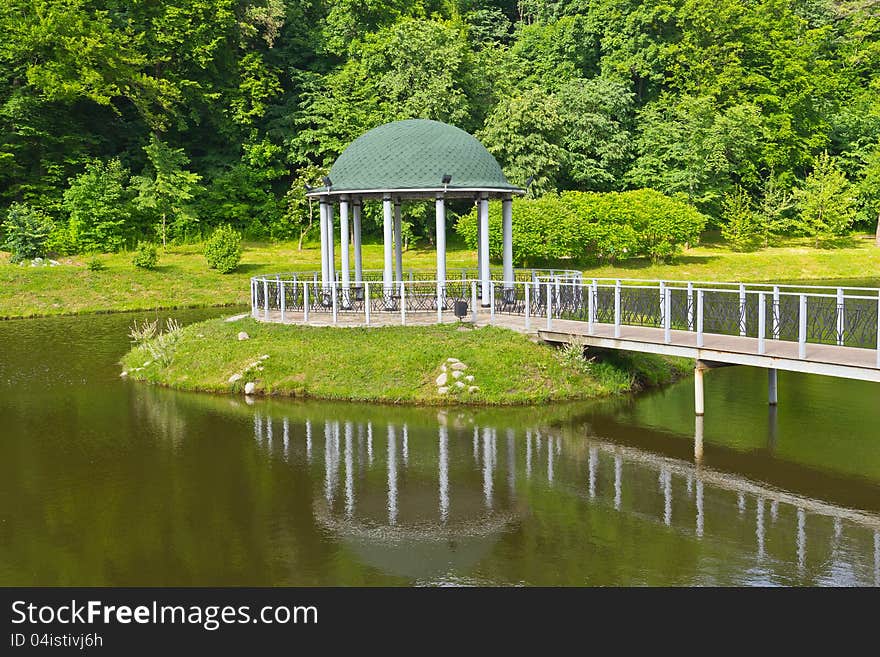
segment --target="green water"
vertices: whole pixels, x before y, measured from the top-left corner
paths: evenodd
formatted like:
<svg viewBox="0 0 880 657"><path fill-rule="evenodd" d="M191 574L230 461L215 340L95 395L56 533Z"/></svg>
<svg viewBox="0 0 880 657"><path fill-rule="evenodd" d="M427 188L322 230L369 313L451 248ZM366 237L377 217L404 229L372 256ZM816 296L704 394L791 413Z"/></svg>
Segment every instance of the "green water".
<svg viewBox="0 0 880 657"><path fill-rule="evenodd" d="M765 372L744 368L715 369L706 375L706 412L700 449L696 453L691 380L632 398L536 409L442 410L235 398L177 393L122 381L116 361L127 348L127 329L136 314L1 322L0 342L0 585L312 585L511 584L600 585L880 584L880 385L780 373L778 412L767 408ZM174 312L184 322L230 313L229 309Z"/></svg>

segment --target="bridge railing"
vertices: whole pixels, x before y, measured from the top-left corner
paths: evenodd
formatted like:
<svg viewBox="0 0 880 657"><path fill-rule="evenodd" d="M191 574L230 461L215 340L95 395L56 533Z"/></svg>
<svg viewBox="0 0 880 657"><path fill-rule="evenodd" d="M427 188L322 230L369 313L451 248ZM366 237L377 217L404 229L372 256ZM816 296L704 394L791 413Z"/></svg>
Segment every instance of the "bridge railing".
<svg viewBox="0 0 880 657"><path fill-rule="evenodd" d="M256 318L285 320L290 313L301 313L306 322L315 313L328 313L337 318L363 315L366 322L381 313L399 313L403 323L407 314L435 313L439 322L457 312L461 316L489 312L490 318L507 315L525 317L526 328L541 320L551 329L555 319L584 322L589 334L599 325L610 325L618 338L625 326L663 329L663 341L671 344L675 332L695 333L697 346L703 346L705 335L727 335L756 339L756 353L765 354L768 341L797 342L802 359L809 343L875 350L880 368L880 290L868 288L845 288L682 283L659 281L632 281L595 279L587 283L570 276L551 276L529 270L525 280L491 282L488 307L482 307L482 283L466 276L440 282L416 277L386 285L380 280L363 280L346 286L338 282L324 285L312 275L254 277L251 282L251 311Z"/></svg>

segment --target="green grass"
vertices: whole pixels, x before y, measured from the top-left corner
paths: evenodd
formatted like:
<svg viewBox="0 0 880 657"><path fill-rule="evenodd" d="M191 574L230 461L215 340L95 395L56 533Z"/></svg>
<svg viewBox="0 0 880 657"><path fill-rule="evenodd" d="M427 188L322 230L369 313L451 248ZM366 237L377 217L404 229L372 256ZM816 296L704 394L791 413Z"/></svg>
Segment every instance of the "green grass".
<svg viewBox="0 0 880 657"><path fill-rule="evenodd" d="M260 323L248 317L231 323L218 318L182 328L170 365L155 363L145 347L136 347L123 358L122 365L132 379L187 390L242 393L246 382L255 382L259 393L335 400L417 404L533 404L554 401L589 399L632 390L644 383L662 384L678 375L683 368L675 364L661 364L659 358L645 357L636 362L573 363L555 349L509 330L495 327L467 328L454 325L415 327L357 328L324 328ZM478 391L440 395L435 382L446 359L455 357L468 365L465 375L473 375ZM239 330L248 332L250 340L237 340ZM231 384L227 381L235 374L243 374L243 379Z"/></svg>
<svg viewBox="0 0 880 657"><path fill-rule="evenodd" d="M105 269L93 272L88 269L89 255L63 259L58 267L35 267L8 265L8 254L0 253L0 318L6 318L116 311L245 304L248 300L248 278L256 274L284 271L312 271L319 268L319 248L314 244L298 252L295 243L246 243L242 263L235 273L224 275L208 269L200 245L169 247L168 252L160 252L159 266L153 272L133 267L131 252L98 256ZM708 244L687 250L672 263L655 264L643 259L586 269L587 276L606 277L752 282L777 280L792 281L880 278L880 251L869 239L853 239L844 247L833 249L815 249L805 240L793 239L779 246L748 253L737 253L720 244ZM404 267L430 270L435 267L435 251L427 249L412 249L404 254ZM454 247L448 254L448 267L476 266L476 252ZM364 267L374 269L381 267L382 249L380 244L364 245Z"/></svg>

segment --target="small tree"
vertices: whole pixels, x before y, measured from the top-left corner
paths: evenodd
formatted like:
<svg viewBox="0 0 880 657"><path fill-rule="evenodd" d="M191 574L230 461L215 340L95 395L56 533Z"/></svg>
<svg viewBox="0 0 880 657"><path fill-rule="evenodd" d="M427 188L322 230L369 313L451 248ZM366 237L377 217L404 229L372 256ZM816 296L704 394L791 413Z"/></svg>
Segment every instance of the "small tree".
<svg viewBox="0 0 880 657"><path fill-rule="evenodd" d="M182 149L173 149L153 135L148 145L143 148L149 159L148 171L132 180L138 189L138 195L135 201L138 206L156 213L158 220L158 231L162 240L163 248L167 247L168 224L171 223L176 233L183 233L189 225L198 220L191 213L189 203L201 188L198 184L201 177L197 174L186 169L190 161Z"/></svg>
<svg viewBox="0 0 880 657"><path fill-rule="evenodd" d="M794 190L799 216L793 224L803 234L814 237L816 246L821 241L844 235L855 219L854 199L851 185L834 161L826 152L818 157L814 169L805 180L803 186Z"/></svg>
<svg viewBox="0 0 880 657"><path fill-rule="evenodd" d="M127 221L130 216L129 195L126 186L130 175L117 158L106 162L95 162L87 165L85 171L73 180L63 196L63 207L69 214L69 237L78 251L118 251L123 245Z"/></svg>
<svg viewBox="0 0 880 657"><path fill-rule="evenodd" d="M54 223L43 211L21 203L13 203L9 208L6 219L3 226L6 237L4 247L10 250L13 263L46 255L46 245L50 234L54 227Z"/></svg>
<svg viewBox="0 0 880 657"><path fill-rule="evenodd" d="M781 185L777 177L771 172L764 181L763 192L757 210L759 216L763 237L763 246L769 246L771 236L783 234L790 228L791 222L789 213L795 206L792 194Z"/></svg>
<svg viewBox="0 0 880 657"><path fill-rule="evenodd" d="M216 229L205 245L205 256L210 269L217 269L221 274L230 273L236 269L242 256L241 235L228 225L222 225Z"/></svg>
<svg viewBox="0 0 880 657"><path fill-rule="evenodd" d="M759 218L753 210L750 197L742 187L737 186L733 192L725 193L722 205L722 217L724 221L721 229L722 237L729 242L732 248L737 251L746 251L753 250L761 243L762 233L762 226Z"/></svg>
<svg viewBox="0 0 880 657"><path fill-rule="evenodd" d="M863 171L863 176L858 188L861 203L870 218L876 221L875 240L876 246L880 247L880 150L877 150L867 158Z"/></svg>

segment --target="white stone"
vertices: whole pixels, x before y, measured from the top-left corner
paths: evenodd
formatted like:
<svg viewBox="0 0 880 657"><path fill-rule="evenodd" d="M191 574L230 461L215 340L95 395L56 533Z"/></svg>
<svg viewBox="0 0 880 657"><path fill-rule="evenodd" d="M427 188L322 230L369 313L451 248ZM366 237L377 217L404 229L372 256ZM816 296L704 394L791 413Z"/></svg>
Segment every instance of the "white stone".
<svg viewBox="0 0 880 657"><path fill-rule="evenodd" d="M447 382L448 378L446 372L442 373L436 378L435 382L437 386L445 386Z"/></svg>
<svg viewBox="0 0 880 657"><path fill-rule="evenodd" d="M445 386L443 386L438 388L438 394L447 394L449 391L449 387Z"/></svg>
<svg viewBox="0 0 880 657"><path fill-rule="evenodd" d="M451 368L454 370L466 370L468 366L465 364L459 361L456 362L451 364Z"/></svg>
<svg viewBox="0 0 880 657"><path fill-rule="evenodd" d="M249 336L246 332L242 331L240 332L239 332L237 337L239 341L248 340Z"/></svg>
<svg viewBox="0 0 880 657"><path fill-rule="evenodd" d="M462 376L462 372L457 370L454 370L452 373L453 378L457 379L461 377Z"/></svg>
<svg viewBox="0 0 880 657"><path fill-rule="evenodd" d="M236 373L229 377L228 382L229 384L233 384L242 379L242 375L240 373Z"/></svg>
<svg viewBox="0 0 880 657"><path fill-rule="evenodd" d="M460 362L458 359L454 358L449 358L448 357L447 362L451 363L455 363Z"/></svg>
<svg viewBox="0 0 880 657"><path fill-rule="evenodd" d="M58 261L51 259L49 261L50 266L58 266L60 263Z"/></svg>
<svg viewBox="0 0 880 657"><path fill-rule="evenodd" d="M459 388L463 388L464 387L464 383L460 381L456 381L455 384L455 386Z"/></svg>
<svg viewBox="0 0 880 657"><path fill-rule="evenodd" d="M477 392L481 389L477 386L469 386L468 388L468 392L471 393Z"/></svg>
<svg viewBox="0 0 880 657"><path fill-rule="evenodd" d="M128 376L128 372L124 370L123 370L120 375L120 377L125 378Z"/></svg>
<svg viewBox="0 0 880 657"><path fill-rule="evenodd" d="M256 386L254 382L247 382L245 385L244 391L246 395L253 395L256 390Z"/></svg>
<svg viewBox="0 0 880 657"><path fill-rule="evenodd" d="M442 372L446 372L447 371L447 367L444 363L442 366L441 364L441 370Z"/></svg>
<svg viewBox="0 0 880 657"><path fill-rule="evenodd" d="M269 358L270 356L267 354L263 354L265 355L260 356L260 360L265 360Z"/></svg>
<svg viewBox="0 0 880 657"><path fill-rule="evenodd" d="M469 375L465 377L465 380L469 382L473 382L474 381L474 377L473 375Z"/></svg>

